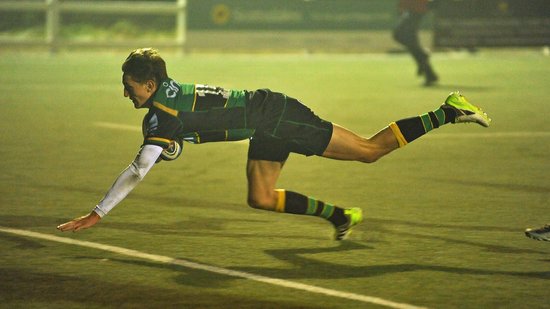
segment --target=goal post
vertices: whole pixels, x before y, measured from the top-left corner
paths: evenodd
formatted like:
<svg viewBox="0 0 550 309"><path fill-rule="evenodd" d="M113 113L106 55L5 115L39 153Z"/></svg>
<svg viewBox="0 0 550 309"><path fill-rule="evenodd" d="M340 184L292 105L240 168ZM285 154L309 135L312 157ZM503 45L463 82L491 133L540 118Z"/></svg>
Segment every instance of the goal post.
<svg viewBox="0 0 550 309"><path fill-rule="evenodd" d="M174 47L182 50L186 42L186 30L187 0L161 1L150 2L146 1L92 1L75 0L67 1L53 0L33 1L25 0L15 1L0 1L0 11L32 11L45 12L45 39L22 39L0 38L0 44L4 45L25 46L47 46L51 52L55 52L61 47L81 46L86 47L125 47L135 46L140 40L117 40L109 42L97 41L61 40L59 34L63 24L60 17L61 13L92 13L100 15L114 15L118 14L131 15L163 15L175 17L175 38L171 40L148 42L149 45L153 43L157 46Z"/></svg>

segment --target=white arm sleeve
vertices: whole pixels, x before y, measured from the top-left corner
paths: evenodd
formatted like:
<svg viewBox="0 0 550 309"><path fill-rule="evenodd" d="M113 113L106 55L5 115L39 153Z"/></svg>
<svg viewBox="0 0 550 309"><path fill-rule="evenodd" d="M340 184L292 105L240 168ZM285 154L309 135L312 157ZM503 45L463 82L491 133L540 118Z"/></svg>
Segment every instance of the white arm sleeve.
<svg viewBox="0 0 550 309"><path fill-rule="evenodd" d="M105 215L128 195L145 176L155 163L164 148L154 145L145 145L140 150L133 162L120 174L104 197L93 210L101 217Z"/></svg>

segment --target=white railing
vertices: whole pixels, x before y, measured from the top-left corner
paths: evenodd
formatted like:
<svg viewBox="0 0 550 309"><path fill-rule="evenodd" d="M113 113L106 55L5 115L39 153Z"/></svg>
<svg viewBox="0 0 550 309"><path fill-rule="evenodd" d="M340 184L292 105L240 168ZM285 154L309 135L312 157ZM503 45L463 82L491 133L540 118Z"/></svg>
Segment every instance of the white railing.
<svg viewBox="0 0 550 309"><path fill-rule="evenodd" d="M0 45L47 46L51 52L55 52L61 47L129 47L154 44L159 47L177 47L183 49L186 39L186 12L187 0L181 0L158 2L132 1L73 1L51 0L38 1L21 0L17 1L0 1L0 11L42 11L46 13L45 26L45 39L22 39L0 38ZM62 40L59 36L61 25L60 13L74 13L119 14L130 15L176 15L176 36L174 40L159 41L119 40L106 42L100 41Z"/></svg>

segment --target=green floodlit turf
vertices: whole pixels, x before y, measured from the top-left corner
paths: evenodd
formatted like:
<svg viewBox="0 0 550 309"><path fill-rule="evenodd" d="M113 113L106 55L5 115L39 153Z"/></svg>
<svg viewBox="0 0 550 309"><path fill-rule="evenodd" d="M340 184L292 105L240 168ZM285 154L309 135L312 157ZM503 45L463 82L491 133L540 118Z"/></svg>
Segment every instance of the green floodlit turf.
<svg viewBox="0 0 550 309"><path fill-rule="evenodd" d="M450 91L460 89L472 103L481 105L493 119L493 127L486 129L473 125L446 126L371 165L292 156L283 169L280 186L341 205L362 207L367 217L346 242L331 242L332 228L320 219L263 212L245 207L245 181L246 145L237 143L185 145L181 159L157 165L133 193L94 228L76 234L56 232L55 225L91 210L123 168L132 161L142 139L138 130L144 111L135 111L130 101L122 97L120 65L126 54L64 54L54 57L37 54L0 54L0 121L1 127L0 226L20 229L112 245L265 276L431 308L544 308L550 303L550 244L526 239L522 230L550 222L550 156L550 130L547 125L550 112L550 59L534 51L482 51L477 54L436 54L433 62L442 79L439 87L423 88L407 55L192 55L185 57L165 54L170 75L177 80L248 89L267 87L301 99L321 116L368 136L394 120L435 109ZM378 306L290 289L76 246L0 233L0 307L5 308L198 308L374 308ZM104 127L96 123L129 125L136 131Z"/></svg>

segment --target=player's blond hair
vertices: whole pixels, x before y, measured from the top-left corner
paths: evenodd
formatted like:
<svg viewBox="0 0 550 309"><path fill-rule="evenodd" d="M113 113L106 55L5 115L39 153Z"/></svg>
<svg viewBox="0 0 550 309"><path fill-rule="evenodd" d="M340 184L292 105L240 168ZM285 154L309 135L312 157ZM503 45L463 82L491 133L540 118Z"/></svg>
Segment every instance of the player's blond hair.
<svg viewBox="0 0 550 309"><path fill-rule="evenodd" d="M134 81L142 83L146 82L148 80L153 80L158 84L163 80L168 78L165 62L156 49L150 48L140 48L131 52L122 65L122 70L125 75L129 75Z"/></svg>

